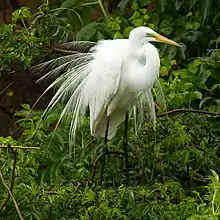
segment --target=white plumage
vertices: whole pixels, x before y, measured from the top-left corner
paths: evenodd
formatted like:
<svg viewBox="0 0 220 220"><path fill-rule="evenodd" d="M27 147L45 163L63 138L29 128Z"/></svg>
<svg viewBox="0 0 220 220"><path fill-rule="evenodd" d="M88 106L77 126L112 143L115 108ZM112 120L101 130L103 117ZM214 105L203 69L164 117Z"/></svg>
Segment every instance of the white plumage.
<svg viewBox="0 0 220 220"><path fill-rule="evenodd" d="M109 133L108 138L110 139L115 136L117 130L117 126L124 120L125 112L132 107L135 99L140 93L152 88L155 81L158 76L160 64L159 55L156 48L152 45L148 43L143 45L132 45L128 40L110 40L108 41L102 41L96 46L94 54L94 59L91 63L91 71L84 89L84 95L90 110L90 127L92 135L104 137L106 125L106 120L107 116L110 116Z"/></svg>
<svg viewBox="0 0 220 220"><path fill-rule="evenodd" d="M160 61L158 52L155 46L149 43L155 41L163 42L179 46L177 43L161 36L149 28L145 27L140 27L132 30L128 39L108 40L101 41L91 48L88 53L79 53L56 59L43 64L38 65L39 72L47 67L48 73L41 79L44 79L51 75L62 73L46 91L53 87L58 85L59 88L50 103L46 111L50 110L59 100L67 102L61 114L61 119L68 112L72 112L73 119L71 125L71 136L75 136L75 132L78 122L78 116L85 113L86 108L89 107L90 115L90 128L92 136L98 136L105 137L106 123L107 116L110 116L110 120L108 134L108 139L113 138L116 134L119 124L124 120L125 112L137 104L143 108L144 103L148 103L151 110L151 114L155 119L155 113L153 99L151 90L155 82L159 75ZM71 47L84 47L90 42L76 42L68 45Z"/></svg>

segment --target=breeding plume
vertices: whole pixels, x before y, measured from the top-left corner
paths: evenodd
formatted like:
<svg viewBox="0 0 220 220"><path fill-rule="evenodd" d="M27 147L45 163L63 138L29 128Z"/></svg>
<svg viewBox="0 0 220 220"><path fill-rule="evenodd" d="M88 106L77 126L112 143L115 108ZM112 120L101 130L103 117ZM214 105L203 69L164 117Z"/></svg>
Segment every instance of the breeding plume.
<svg viewBox="0 0 220 220"><path fill-rule="evenodd" d="M113 138L116 134L119 125L125 120L124 150L127 151L127 135L128 111L136 106L143 107L147 102L150 107L150 114L155 117L153 96L151 90L155 82L159 76L160 61L158 52L155 46L149 42L160 42L178 46L179 44L160 35L148 27L138 27L131 31L128 39L106 40L99 41L98 43L86 42L74 42L63 45L79 50L80 48L82 52L66 56L38 65L38 71L47 69L48 73L40 79L44 79L52 75L59 75L59 77L51 84L47 90L55 86L59 86L57 91L46 110L47 111L54 107L54 105L60 101L65 101L65 106L61 114L60 120L67 112L72 114L72 121L70 135L74 137L78 122L79 115L85 114L87 108L89 108L90 116L90 125L91 135L96 136L105 137L105 143L103 161L104 168L105 155L107 152L107 140ZM90 47L88 53L83 52ZM141 115L137 117L141 118Z"/></svg>

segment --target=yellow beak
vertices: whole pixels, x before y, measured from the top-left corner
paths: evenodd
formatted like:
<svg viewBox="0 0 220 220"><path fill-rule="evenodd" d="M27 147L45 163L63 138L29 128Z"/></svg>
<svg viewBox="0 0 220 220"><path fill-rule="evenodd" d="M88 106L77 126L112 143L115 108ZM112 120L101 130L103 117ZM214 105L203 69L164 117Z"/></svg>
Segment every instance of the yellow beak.
<svg viewBox="0 0 220 220"><path fill-rule="evenodd" d="M176 46L181 47L181 45L177 43L176 42L169 39L159 34L155 34L154 36L157 41L168 44Z"/></svg>

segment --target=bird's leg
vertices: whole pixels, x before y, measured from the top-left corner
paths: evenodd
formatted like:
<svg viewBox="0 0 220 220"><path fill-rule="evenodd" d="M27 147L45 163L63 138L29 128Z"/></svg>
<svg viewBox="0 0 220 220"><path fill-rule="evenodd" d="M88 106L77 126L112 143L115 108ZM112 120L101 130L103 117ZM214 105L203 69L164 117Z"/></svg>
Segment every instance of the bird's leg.
<svg viewBox="0 0 220 220"><path fill-rule="evenodd" d="M124 129L123 144L123 148L125 155L124 166L126 174L126 180L128 184L128 127L129 113L130 112L126 111L125 116Z"/></svg>
<svg viewBox="0 0 220 220"><path fill-rule="evenodd" d="M110 116L107 116L106 129L105 134L104 145L103 150L101 163L100 176L100 186L102 183L104 170L105 164L105 159L108 152L107 144L108 140L108 133L110 120Z"/></svg>

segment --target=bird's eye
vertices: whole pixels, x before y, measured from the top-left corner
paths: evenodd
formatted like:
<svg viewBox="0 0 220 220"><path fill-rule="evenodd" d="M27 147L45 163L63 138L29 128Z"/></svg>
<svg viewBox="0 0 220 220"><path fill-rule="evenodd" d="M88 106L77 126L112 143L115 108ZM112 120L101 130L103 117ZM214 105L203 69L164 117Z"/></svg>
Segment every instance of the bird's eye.
<svg viewBox="0 0 220 220"><path fill-rule="evenodd" d="M152 37L152 34L150 33L146 33L146 37Z"/></svg>

